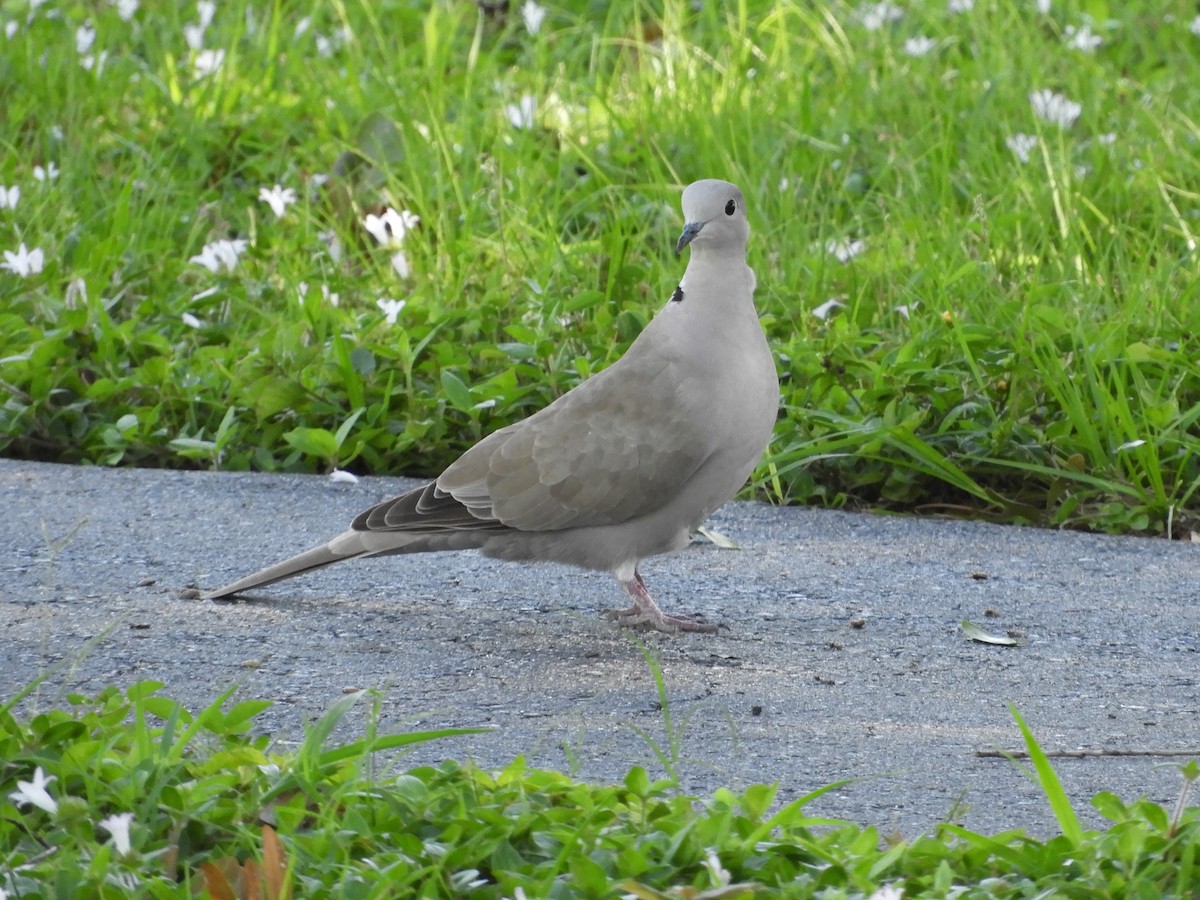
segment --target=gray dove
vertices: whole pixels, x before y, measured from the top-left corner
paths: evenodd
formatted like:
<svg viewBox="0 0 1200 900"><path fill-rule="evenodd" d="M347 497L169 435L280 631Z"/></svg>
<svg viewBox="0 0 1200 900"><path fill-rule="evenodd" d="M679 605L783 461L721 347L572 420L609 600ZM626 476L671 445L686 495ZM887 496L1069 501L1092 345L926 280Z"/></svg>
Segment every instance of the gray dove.
<svg viewBox="0 0 1200 900"><path fill-rule="evenodd" d="M622 624L647 625L661 631L715 632L716 626L664 613L652 598L638 569L643 558L683 549L695 529L744 484L770 440L780 398L774 362L752 301L757 279L744 258L750 231L741 190L724 180L700 180L687 187L681 196L685 225L675 251L691 246L689 265L669 301L639 335L622 358L528 418L491 433L453 462L435 481L369 508L354 519L350 529L323 545L206 594L207 598L222 598L347 559L393 554L474 549L504 560L549 561L610 572L633 600L629 609L607 613Z"/></svg>

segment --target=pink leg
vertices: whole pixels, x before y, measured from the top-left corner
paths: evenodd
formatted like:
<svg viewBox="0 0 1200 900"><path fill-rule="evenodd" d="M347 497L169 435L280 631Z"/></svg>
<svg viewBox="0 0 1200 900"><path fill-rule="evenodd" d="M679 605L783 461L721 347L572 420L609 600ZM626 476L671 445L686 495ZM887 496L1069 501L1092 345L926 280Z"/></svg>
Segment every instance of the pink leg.
<svg viewBox="0 0 1200 900"><path fill-rule="evenodd" d="M708 633L717 633L718 625L697 622L689 618L669 615L665 614L650 595L641 574L635 570L633 580L621 582L622 586L633 600L633 605L626 610L607 610L605 615L623 625L646 625L660 632L675 633L686 631Z"/></svg>

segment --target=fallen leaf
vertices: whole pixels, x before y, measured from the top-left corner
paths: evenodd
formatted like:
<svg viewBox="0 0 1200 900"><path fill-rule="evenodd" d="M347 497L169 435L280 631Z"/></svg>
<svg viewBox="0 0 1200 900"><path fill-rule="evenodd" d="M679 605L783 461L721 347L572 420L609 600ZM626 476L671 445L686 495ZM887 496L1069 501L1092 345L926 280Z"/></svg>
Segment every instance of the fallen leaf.
<svg viewBox="0 0 1200 900"><path fill-rule="evenodd" d="M714 545L720 549L729 550L741 550L740 546L735 543L732 539L717 531L701 526L696 530L700 534Z"/></svg>
<svg viewBox="0 0 1200 900"><path fill-rule="evenodd" d="M286 900L291 897L290 885L287 878L288 864L285 850L275 830L269 826L264 825L262 830L263 836L263 859L262 872L266 897L270 900Z"/></svg>
<svg viewBox="0 0 1200 900"><path fill-rule="evenodd" d="M200 867L204 874L205 888L213 900L238 900L227 873L233 873L236 880L240 874L240 866L234 857L224 857L215 861L202 863Z"/></svg>
<svg viewBox="0 0 1200 900"><path fill-rule="evenodd" d="M964 619L960 624L963 633L971 640L988 644L1004 646L1016 646L1019 642L1013 638L990 634L968 620Z"/></svg>

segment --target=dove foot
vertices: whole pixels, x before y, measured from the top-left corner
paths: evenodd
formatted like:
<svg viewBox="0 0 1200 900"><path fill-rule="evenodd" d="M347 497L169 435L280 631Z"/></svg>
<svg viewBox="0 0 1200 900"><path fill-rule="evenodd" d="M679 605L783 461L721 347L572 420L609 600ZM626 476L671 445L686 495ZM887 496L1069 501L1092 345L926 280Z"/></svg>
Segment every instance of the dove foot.
<svg viewBox="0 0 1200 900"><path fill-rule="evenodd" d="M698 622L690 618L665 614L651 597L640 573L635 571L634 579L620 583L633 600L633 605L625 610L606 610L604 616L624 626L645 626L664 633L694 632L705 633L717 633L718 625Z"/></svg>

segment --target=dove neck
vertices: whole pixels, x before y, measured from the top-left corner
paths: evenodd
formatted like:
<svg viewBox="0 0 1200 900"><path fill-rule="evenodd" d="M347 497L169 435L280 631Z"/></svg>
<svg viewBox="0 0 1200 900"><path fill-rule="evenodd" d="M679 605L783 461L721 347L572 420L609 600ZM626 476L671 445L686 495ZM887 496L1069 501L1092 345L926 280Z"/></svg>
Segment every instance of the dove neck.
<svg viewBox="0 0 1200 900"><path fill-rule="evenodd" d="M745 260L746 250L745 245L730 245L718 244L702 245L697 243L692 245L688 269L703 265L717 264L723 267L730 266L747 268Z"/></svg>
<svg viewBox="0 0 1200 900"><path fill-rule="evenodd" d="M684 271L684 275L704 273L703 277L735 277L742 272L750 272L750 266L746 265L745 247L695 247L688 262L688 267Z"/></svg>
<svg viewBox="0 0 1200 900"><path fill-rule="evenodd" d="M746 264L745 247L696 247L691 253L691 257L688 261L688 267L684 271L684 277L692 276L692 281L699 277L704 279L717 278L722 281L741 276L754 282L754 274Z"/></svg>
<svg viewBox="0 0 1200 900"><path fill-rule="evenodd" d="M680 284L686 295L692 288L705 283L719 283L727 286L746 290L752 295L756 287L756 278L752 269L747 265L743 248L733 249L707 247L694 249Z"/></svg>

